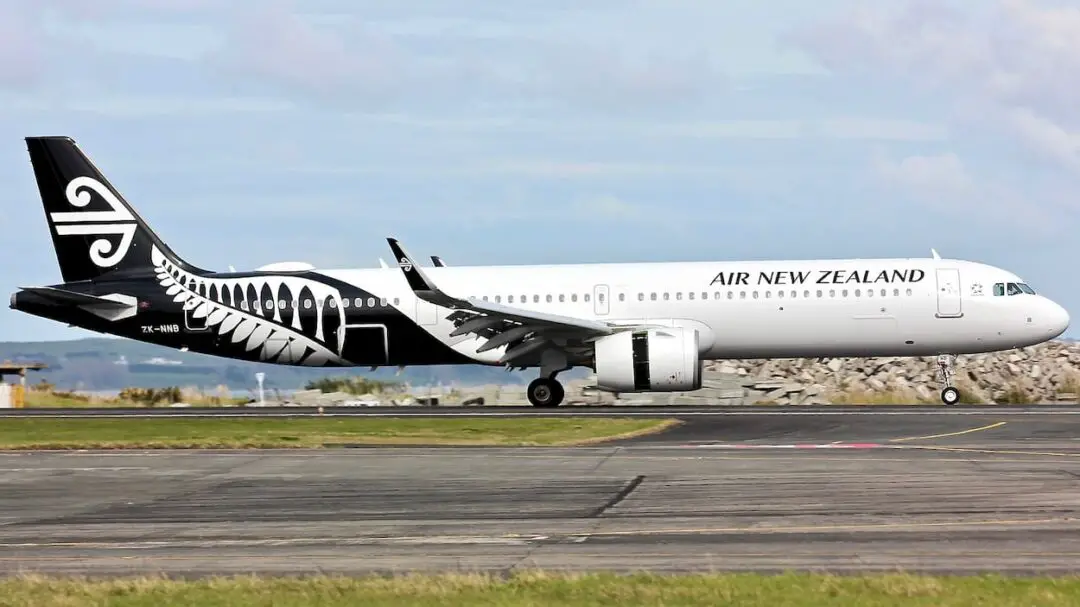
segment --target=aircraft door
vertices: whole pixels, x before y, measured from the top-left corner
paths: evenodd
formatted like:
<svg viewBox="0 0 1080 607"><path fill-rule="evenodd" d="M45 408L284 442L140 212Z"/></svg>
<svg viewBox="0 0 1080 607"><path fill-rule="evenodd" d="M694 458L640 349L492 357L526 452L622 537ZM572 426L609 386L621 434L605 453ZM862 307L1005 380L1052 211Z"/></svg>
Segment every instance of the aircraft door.
<svg viewBox="0 0 1080 607"><path fill-rule="evenodd" d="M957 318L962 316L962 306L959 269L954 268L938 268L936 272L937 292L937 318Z"/></svg>
<svg viewBox="0 0 1080 607"><path fill-rule="evenodd" d="M346 360L357 365L387 365L389 361L389 337L387 327L383 324L346 324L339 327L337 331L339 354Z"/></svg>
<svg viewBox="0 0 1080 607"><path fill-rule="evenodd" d="M437 306L421 299L415 297L415 316L418 324L424 326L432 326L437 325L440 308Z"/></svg>
<svg viewBox="0 0 1080 607"><path fill-rule="evenodd" d="M208 314L205 313L200 316L196 316L195 312L199 304L193 297L184 302L183 311L184 309L184 327L187 332L204 332L208 330Z"/></svg>
<svg viewBox="0 0 1080 607"><path fill-rule="evenodd" d="M607 315L610 309L609 292L609 287L605 284L599 284L594 286L594 313L597 315Z"/></svg>

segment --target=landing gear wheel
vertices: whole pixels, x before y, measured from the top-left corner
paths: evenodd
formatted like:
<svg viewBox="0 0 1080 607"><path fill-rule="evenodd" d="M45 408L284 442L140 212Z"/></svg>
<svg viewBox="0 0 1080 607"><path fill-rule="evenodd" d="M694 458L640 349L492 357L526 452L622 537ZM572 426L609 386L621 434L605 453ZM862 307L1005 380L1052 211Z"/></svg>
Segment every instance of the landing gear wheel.
<svg viewBox="0 0 1080 607"><path fill-rule="evenodd" d="M937 362L939 379L944 386L941 395L942 402L947 405L954 405L958 403L960 399L960 393L958 389L953 386L953 356L949 355L939 355Z"/></svg>
<svg viewBox="0 0 1080 607"><path fill-rule="evenodd" d="M947 405L953 405L959 402L960 398L960 393L958 389L954 387L948 387L942 390L941 395L942 402Z"/></svg>
<svg viewBox="0 0 1080 607"><path fill-rule="evenodd" d="M527 396L531 404L536 407L542 407L546 408L560 406L565 394L563 386L557 380L542 377L534 380L527 386Z"/></svg>

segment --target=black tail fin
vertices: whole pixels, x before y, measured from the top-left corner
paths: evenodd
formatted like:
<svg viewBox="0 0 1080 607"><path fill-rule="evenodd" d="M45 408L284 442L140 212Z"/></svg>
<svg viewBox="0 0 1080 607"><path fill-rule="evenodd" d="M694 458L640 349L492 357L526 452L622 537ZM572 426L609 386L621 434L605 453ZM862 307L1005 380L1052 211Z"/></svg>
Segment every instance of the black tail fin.
<svg viewBox="0 0 1080 607"><path fill-rule="evenodd" d="M203 272L180 260L154 233L70 137L27 137L26 142L64 282L91 280L107 275L152 270L152 251L155 247L177 265L195 273Z"/></svg>

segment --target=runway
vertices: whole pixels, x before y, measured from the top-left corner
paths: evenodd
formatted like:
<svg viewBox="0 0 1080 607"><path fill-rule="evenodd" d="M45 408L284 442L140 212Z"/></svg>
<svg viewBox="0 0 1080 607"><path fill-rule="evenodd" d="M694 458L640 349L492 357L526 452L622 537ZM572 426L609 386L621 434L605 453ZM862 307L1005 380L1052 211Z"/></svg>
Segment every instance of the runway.
<svg viewBox="0 0 1080 607"><path fill-rule="evenodd" d="M537 568L585 570L867 570L1057 572L1080 570L1080 416L1023 408L1005 408L969 415L810 414L685 416L685 425L662 435L588 448L369 448L299 451L0 452L0 570L104 574L163 572L183 574L334 572L356 573L419 570L505 570Z"/></svg>
<svg viewBox="0 0 1080 607"><path fill-rule="evenodd" d="M795 406L766 405L744 406L717 405L703 406L564 406L547 410L528 406L433 406L325 407L287 406L121 408L117 407L85 408L24 408L0 409L0 417L276 417L343 416L368 417L449 416L469 417L552 416L586 417L590 416L669 417L755 416L760 415L819 415L840 416L863 415L916 416L960 416L998 414L1041 415L1047 413L1059 415L1080 415L1080 406L1065 404L1038 404L1032 405L851 405Z"/></svg>

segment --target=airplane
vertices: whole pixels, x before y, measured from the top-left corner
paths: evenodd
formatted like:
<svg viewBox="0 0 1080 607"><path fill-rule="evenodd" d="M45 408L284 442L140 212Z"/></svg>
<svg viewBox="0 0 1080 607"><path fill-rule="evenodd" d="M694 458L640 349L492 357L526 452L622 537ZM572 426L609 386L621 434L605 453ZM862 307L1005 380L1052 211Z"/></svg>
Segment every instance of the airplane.
<svg viewBox="0 0 1080 607"><path fill-rule="evenodd" d="M90 330L174 348L247 361L313 367L364 367L475 364L540 370L525 392L535 407L557 407L566 396L557 374L577 366L592 369L598 389L616 393L692 391L702 388L705 360L813 357L937 357L942 402L955 405L961 397L952 380L955 356L1030 346L1056 338L1069 327L1069 313L1012 272L978 262L942 258L934 251L931 258L614 263L421 267L396 238L387 239L397 267L322 270L304 262L281 262L246 271L218 272L200 268L180 257L161 240L69 136L25 137L63 282L21 289L10 296L11 309Z"/></svg>

